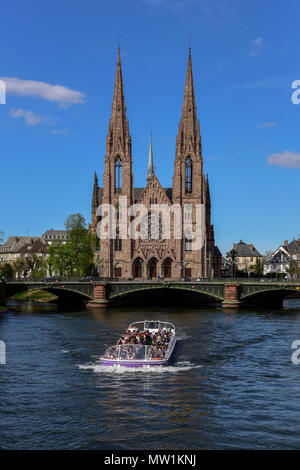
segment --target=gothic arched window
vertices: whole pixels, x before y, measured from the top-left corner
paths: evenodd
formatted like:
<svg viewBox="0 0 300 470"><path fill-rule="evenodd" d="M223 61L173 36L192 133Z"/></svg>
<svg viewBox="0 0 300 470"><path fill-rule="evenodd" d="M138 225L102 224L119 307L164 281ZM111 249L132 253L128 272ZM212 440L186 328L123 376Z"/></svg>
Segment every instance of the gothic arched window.
<svg viewBox="0 0 300 470"><path fill-rule="evenodd" d="M115 269L115 277L118 278L122 277L122 268L121 264L116 264Z"/></svg>
<svg viewBox="0 0 300 470"><path fill-rule="evenodd" d="M187 157L185 164L185 192L187 193L191 193L192 191L192 167L193 169L192 161L190 157Z"/></svg>
<svg viewBox="0 0 300 470"><path fill-rule="evenodd" d="M185 251L192 251L192 239L190 238L185 238Z"/></svg>
<svg viewBox="0 0 300 470"><path fill-rule="evenodd" d="M121 193L122 189L122 159L118 156L115 161L115 193Z"/></svg>

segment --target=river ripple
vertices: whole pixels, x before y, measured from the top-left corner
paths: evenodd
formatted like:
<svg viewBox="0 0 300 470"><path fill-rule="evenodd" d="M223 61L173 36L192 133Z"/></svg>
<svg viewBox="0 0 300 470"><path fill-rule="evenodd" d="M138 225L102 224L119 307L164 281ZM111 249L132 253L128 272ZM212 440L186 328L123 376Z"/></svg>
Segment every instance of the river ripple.
<svg viewBox="0 0 300 470"><path fill-rule="evenodd" d="M291 362L293 340L300 339L300 299L290 299L282 310L241 310L235 313L225 313L219 308L119 308L73 311L60 311L53 306L25 306L11 305L9 312L0 316L0 339L7 343L7 365L0 365L0 448L7 449L263 449L297 449L300 445L299 367ZM128 324L145 318L172 321L176 326L178 340L171 365L166 368L138 370L101 367L98 359L104 348L104 344L111 345Z"/></svg>

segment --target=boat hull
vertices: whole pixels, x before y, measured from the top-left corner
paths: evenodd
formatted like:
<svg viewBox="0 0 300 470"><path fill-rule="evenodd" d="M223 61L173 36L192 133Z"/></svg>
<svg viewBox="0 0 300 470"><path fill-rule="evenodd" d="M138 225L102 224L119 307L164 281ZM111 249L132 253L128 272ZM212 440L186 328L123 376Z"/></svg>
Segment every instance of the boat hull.
<svg viewBox="0 0 300 470"><path fill-rule="evenodd" d="M150 367L165 366L167 365L169 360L163 360L159 361L157 360L153 361L149 360L147 361L139 360L135 361L131 360L132 361L126 360L121 360L105 359L101 359L101 365L108 366L129 367L135 368L140 367Z"/></svg>

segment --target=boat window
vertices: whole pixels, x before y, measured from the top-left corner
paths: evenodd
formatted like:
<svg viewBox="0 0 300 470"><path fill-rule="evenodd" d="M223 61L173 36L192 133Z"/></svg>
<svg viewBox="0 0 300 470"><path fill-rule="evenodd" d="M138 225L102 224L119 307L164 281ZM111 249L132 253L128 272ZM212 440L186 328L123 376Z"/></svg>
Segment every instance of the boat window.
<svg viewBox="0 0 300 470"><path fill-rule="evenodd" d="M158 329L159 323L160 322L145 322L145 329Z"/></svg>
<svg viewBox="0 0 300 470"><path fill-rule="evenodd" d="M123 344L125 345L113 346L107 349L104 355L105 359L130 361L133 360L151 360L155 359L157 360L165 358L165 352L156 346L149 346L138 344Z"/></svg>

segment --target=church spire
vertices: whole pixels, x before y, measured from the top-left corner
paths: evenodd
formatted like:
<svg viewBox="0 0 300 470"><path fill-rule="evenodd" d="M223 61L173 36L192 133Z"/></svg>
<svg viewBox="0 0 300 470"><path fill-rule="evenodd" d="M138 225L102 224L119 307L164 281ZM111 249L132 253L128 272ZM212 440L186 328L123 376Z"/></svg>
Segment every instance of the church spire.
<svg viewBox="0 0 300 470"><path fill-rule="evenodd" d="M109 124L109 128L108 137L110 140L112 145L116 144L120 140L121 145L125 148L126 139L130 138L129 133L129 128L126 111L124 89L122 72L120 54L120 47L118 47L117 65L115 79L113 99L111 111L111 118Z"/></svg>
<svg viewBox="0 0 300 470"><path fill-rule="evenodd" d="M92 204L92 205L95 210L98 206L98 198L99 192L98 179L96 171L95 170L94 177L94 185L93 189Z"/></svg>
<svg viewBox="0 0 300 470"><path fill-rule="evenodd" d="M150 137L150 141L149 154L148 163L147 178L147 182L149 181L154 173L153 157L152 140L152 131L151 129Z"/></svg>
<svg viewBox="0 0 300 470"><path fill-rule="evenodd" d="M97 210L99 203L99 192L98 179L96 171L95 170L94 177L94 183L92 201L92 211L91 215L92 215L91 219L92 223L91 226L93 233L94 231L95 233L98 220L97 214Z"/></svg>
<svg viewBox="0 0 300 470"><path fill-rule="evenodd" d="M192 67L191 54L191 48L189 47L188 61L185 84L180 124L179 123L178 139L181 145L181 148L187 151L192 150L197 151L197 144L200 145L200 130L199 123L197 119L197 115L195 95L194 88ZM192 145L193 149L189 147Z"/></svg>

